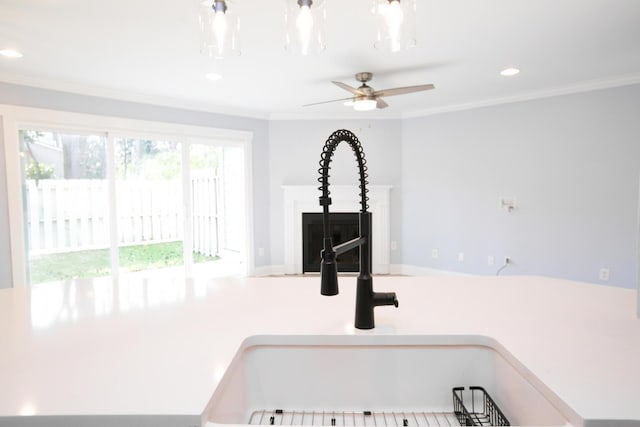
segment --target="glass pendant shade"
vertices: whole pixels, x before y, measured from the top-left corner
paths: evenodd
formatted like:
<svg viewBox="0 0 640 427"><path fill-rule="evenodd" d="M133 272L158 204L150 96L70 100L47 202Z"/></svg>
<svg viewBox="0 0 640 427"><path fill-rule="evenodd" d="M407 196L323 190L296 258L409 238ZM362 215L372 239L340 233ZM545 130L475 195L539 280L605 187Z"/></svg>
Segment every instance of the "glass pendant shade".
<svg viewBox="0 0 640 427"><path fill-rule="evenodd" d="M239 20L237 16L233 14L232 8L229 0L203 0L201 3L199 17L201 36L201 53L216 58L225 58L240 55L239 34Z"/></svg>
<svg viewBox="0 0 640 427"><path fill-rule="evenodd" d="M374 0L373 12L376 18L377 36L374 45L377 49L390 52L396 52L409 49L416 45L416 4L417 0Z"/></svg>
<svg viewBox="0 0 640 427"><path fill-rule="evenodd" d="M286 28L285 43L285 49L289 52L305 55L319 53L325 49L326 0L285 0L286 4L285 13L285 24Z"/></svg>

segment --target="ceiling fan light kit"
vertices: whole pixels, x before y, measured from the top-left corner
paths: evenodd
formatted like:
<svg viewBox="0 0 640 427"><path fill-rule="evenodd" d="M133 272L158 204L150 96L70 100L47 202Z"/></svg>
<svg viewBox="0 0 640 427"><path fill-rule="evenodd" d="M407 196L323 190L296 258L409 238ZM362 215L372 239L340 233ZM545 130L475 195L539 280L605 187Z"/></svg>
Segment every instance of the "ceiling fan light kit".
<svg viewBox="0 0 640 427"><path fill-rule="evenodd" d="M377 102L375 98L373 97L363 97L354 101L353 106L354 110L359 111L370 111L376 109Z"/></svg>
<svg viewBox="0 0 640 427"><path fill-rule="evenodd" d="M200 50L202 54L218 59L231 57L240 55L239 30L240 23L238 18L233 11L233 2L229 0L202 0L199 10L200 36Z"/></svg>

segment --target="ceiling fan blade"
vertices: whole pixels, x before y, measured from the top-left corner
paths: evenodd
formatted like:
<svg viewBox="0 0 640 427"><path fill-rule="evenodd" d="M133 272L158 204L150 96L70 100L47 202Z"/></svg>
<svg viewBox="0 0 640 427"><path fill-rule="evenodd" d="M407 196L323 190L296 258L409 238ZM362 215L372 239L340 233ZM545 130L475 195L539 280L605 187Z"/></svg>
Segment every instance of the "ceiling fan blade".
<svg viewBox="0 0 640 427"><path fill-rule="evenodd" d="M387 89L381 90L374 92L374 96L391 96L416 92L434 89L436 87L432 84L426 84L424 85L420 85Z"/></svg>
<svg viewBox="0 0 640 427"><path fill-rule="evenodd" d="M376 108L379 109L387 108L389 105L381 98L377 98L376 104Z"/></svg>
<svg viewBox="0 0 640 427"><path fill-rule="evenodd" d="M345 90L357 96L363 95L367 95L365 93L356 88L350 86L344 83L336 81L332 81L332 83Z"/></svg>
<svg viewBox="0 0 640 427"><path fill-rule="evenodd" d="M338 102L342 101L353 100L353 97L347 97L349 98L345 98L327 101L320 102L302 105L302 107L306 107L311 106L324 104Z"/></svg>

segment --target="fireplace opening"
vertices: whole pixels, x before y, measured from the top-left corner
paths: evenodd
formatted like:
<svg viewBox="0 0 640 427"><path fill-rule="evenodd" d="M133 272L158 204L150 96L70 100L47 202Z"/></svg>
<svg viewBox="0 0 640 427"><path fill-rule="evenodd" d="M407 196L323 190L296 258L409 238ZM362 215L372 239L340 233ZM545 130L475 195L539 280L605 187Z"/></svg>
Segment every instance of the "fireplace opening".
<svg viewBox="0 0 640 427"><path fill-rule="evenodd" d="M323 224L322 213L302 213L303 259L303 273L310 272L320 272L321 252L323 248ZM330 219L331 235L334 246L359 237L359 213L330 213ZM340 255L337 258L339 272L359 272L359 247L357 247Z"/></svg>

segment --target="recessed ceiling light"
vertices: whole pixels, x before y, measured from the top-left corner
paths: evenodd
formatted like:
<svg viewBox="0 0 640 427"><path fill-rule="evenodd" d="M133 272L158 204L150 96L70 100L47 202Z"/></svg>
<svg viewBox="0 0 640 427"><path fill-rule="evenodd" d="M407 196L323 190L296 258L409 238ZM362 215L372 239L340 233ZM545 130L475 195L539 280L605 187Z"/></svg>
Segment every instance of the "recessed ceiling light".
<svg viewBox="0 0 640 427"><path fill-rule="evenodd" d="M221 75L217 73L211 72L212 73L208 73L204 76L208 79L214 81L222 79L222 77Z"/></svg>
<svg viewBox="0 0 640 427"><path fill-rule="evenodd" d="M19 58L23 57L23 54L15 50L9 49L4 49L0 50L0 55L1 55L8 58Z"/></svg>
<svg viewBox="0 0 640 427"><path fill-rule="evenodd" d="M500 72L501 75L506 76L513 76L521 72L520 71L520 70L516 68L506 68Z"/></svg>

